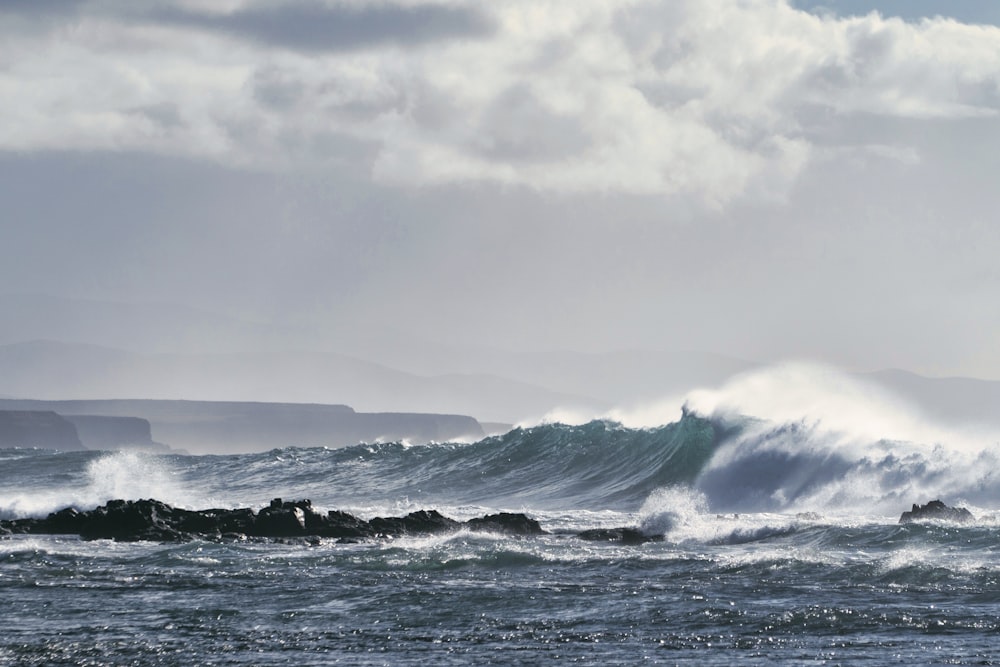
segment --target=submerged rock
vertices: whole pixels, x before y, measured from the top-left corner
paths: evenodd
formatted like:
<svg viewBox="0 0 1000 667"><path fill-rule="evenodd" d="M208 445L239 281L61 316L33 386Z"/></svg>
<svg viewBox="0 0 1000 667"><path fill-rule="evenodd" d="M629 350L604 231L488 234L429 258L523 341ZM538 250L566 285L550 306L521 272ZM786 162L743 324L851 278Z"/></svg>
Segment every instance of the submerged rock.
<svg viewBox="0 0 1000 667"><path fill-rule="evenodd" d="M973 521L974 517L968 509L949 507L939 500L933 500L924 505L913 504L911 510L903 512L899 520L900 524L908 523L925 520L940 520L964 523Z"/></svg>
<svg viewBox="0 0 1000 667"><path fill-rule="evenodd" d="M599 541L616 542L629 545L643 544L649 542L656 542L665 540L662 535L647 535L637 528L631 527L619 527L617 528L600 528L587 530L577 534L578 538L589 541Z"/></svg>

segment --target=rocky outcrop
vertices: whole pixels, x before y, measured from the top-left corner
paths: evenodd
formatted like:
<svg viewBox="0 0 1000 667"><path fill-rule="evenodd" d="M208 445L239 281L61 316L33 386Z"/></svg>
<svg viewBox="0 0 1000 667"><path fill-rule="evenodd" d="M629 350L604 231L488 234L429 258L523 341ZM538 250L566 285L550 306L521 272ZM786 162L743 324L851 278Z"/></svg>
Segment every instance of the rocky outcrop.
<svg viewBox="0 0 1000 667"><path fill-rule="evenodd" d="M42 518L0 520L0 535L27 534L79 535L83 539L109 539L128 542L137 541L177 542L198 539L216 540L257 538L275 540L296 539L315 544L321 537L346 542L449 533L461 530L521 537L547 535L537 520L520 513L495 513L461 522L445 516L434 510L420 510L398 517L377 517L366 520L339 510L317 512L310 500L284 501L277 497L257 512L249 508L186 510L152 499L135 501L115 500L89 511L66 508ZM649 535L634 527L592 529L577 533L576 537L587 541L637 545L665 540L662 535Z"/></svg>
<svg viewBox="0 0 1000 667"><path fill-rule="evenodd" d="M973 521L974 517L968 509L949 507L939 500L933 500L924 505L913 504L911 510L903 512L899 520L900 524L929 520L948 521L962 523Z"/></svg>
<svg viewBox="0 0 1000 667"><path fill-rule="evenodd" d="M85 449L73 424L54 411L14 410L0 410L0 448L10 448L15 447L53 449L72 451Z"/></svg>
<svg viewBox="0 0 1000 667"><path fill-rule="evenodd" d="M486 516L462 523L444 516L434 510L421 510L402 517L377 517L367 521L341 511L317 512L309 500L286 502L278 498L256 513L250 509L228 509L184 510L156 500L113 500L93 510L81 512L69 507L42 518L0 521L0 534L75 534L85 539L111 539L121 541L177 541L249 537L268 538L332 538L347 541L452 532L463 528L473 531L498 532L511 535L536 535L544 533L538 522L522 514L506 513Z"/></svg>

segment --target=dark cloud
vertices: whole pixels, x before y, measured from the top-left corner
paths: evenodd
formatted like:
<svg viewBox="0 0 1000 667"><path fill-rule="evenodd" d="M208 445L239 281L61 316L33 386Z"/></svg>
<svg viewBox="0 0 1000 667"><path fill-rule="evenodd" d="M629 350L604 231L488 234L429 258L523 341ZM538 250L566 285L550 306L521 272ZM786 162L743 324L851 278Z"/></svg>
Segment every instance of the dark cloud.
<svg viewBox="0 0 1000 667"><path fill-rule="evenodd" d="M407 104L406 94L401 90L384 91L356 90L345 93L343 81L333 77L312 81L293 72L266 65L256 70L250 82L254 99L272 112L287 113L299 108L315 110L344 120L364 122L381 114L404 111ZM408 82L407 86L414 85Z"/></svg>
<svg viewBox="0 0 1000 667"><path fill-rule="evenodd" d="M273 68L264 68L256 71L252 80L252 86L254 98L270 110L282 112L294 108L307 93L308 89L305 83L298 79Z"/></svg>
<svg viewBox="0 0 1000 667"><path fill-rule="evenodd" d="M142 116L161 128L169 130L183 127L184 123L182 113L175 103L163 102L162 103L152 104L134 108L129 112L137 115Z"/></svg>
<svg viewBox="0 0 1000 667"><path fill-rule="evenodd" d="M523 161L565 159L585 152L591 143L577 117L568 115L562 116L546 108L528 86L516 85L500 95L486 112L481 130L481 152L489 157L506 161Z"/></svg>
<svg viewBox="0 0 1000 667"><path fill-rule="evenodd" d="M69 13L74 13L87 4L86 0L3 0L0 4L0 14L6 13L24 15L45 15Z"/></svg>
<svg viewBox="0 0 1000 667"><path fill-rule="evenodd" d="M157 17L172 23L227 33L268 45L304 51L347 51L388 44L413 45L449 39L480 36L493 31L492 21L477 9L426 5L407 7L384 5L359 7L308 2L295 4L248 8L225 14L172 10L157 13Z"/></svg>

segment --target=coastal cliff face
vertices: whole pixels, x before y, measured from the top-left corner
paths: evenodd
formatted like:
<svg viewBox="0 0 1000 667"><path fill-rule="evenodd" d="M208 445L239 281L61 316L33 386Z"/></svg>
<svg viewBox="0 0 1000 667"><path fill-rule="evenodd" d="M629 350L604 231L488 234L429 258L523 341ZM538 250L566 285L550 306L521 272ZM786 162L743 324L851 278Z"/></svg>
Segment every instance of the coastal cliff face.
<svg viewBox="0 0 1000 667"><path fill-rule="evenodd" d="M152 440L150 421L141 418L80 415L63 415L51 410L0 410L0 448L11 448L15 447L49 449L66 451L124 449L122 448L167 449Z"/></svg>
<svg viewBox="0 0 1000 667"><path fill-rule="evenodd" d="M53 411L0 410L0 448L30 448L57 449L65 451L85 450L73 423Z"/></svg>
<svg viewBox="0 0 1000 667"><path fill-rule="evenodd" d="M225 453L261 451L288 446L316 446L339 447L365 442L405 440L412 443L477 440L486 435L477 419L461 415L408 413L360 413L345 405L167 400L100 400L56 401L0 399L0 410L49 411L74 425L81 443L77 448L96 449L114 449L127 448L160 449L164 446L194 453Z"/></svg>
<svg viewBox="0 0 1000 667"><path fill-rule="evenodd" d="M150 421L136 417L120 417L85 415L68 415L64 418L75 427L79 438L86 449L157 448L152 438Z"/></svg>

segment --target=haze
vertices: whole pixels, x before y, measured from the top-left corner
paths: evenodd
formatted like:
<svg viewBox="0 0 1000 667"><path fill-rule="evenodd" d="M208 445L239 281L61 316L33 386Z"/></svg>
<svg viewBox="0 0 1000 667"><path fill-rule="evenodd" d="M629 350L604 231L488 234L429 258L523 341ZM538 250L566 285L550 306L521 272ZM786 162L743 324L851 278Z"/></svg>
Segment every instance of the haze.
<svg viewBox="0 0 1000 667"><path fill-rule="evenodd" d="M441 1L329 2L48 0L0 4L0 356L2 396L58 399L119 397L334 402L365 410L427 410L512 422L561 406L596 410L716 382L758 364L805 358L861 373L896 368L926 375L1000 379L1000 235L996 178L1000 164L1000 10L985 2L719 0Z"/></svg>

